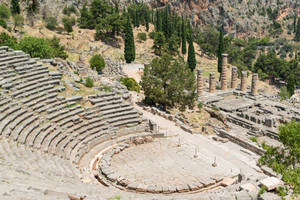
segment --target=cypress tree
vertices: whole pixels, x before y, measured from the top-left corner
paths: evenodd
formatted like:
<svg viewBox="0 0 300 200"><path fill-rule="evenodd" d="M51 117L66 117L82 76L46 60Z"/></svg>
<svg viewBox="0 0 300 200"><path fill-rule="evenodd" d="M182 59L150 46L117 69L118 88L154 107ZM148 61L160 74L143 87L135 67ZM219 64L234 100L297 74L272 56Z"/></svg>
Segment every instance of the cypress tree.
<svg viewBox="0 0 300 200"><path fill-rule="evenodd" d="M193 41L192 36L188 42L189 43L188 52L188 65L191 71L195 71L194 70L196 67L196 62L195 51L193 43Z"/></svg>
<svg viewBox="0 0 300 200"><path fill-rule="evenodd" d="M297 27L296 25L296 30L295 41L298 41L299 43L300 39L300 18L298 18Z"/></svg>
<svg viewBox="0 0 300 200"><path fill-rule="evenodd" d="M217 55L218 59L218 72L221 73L222 71L222 55L224 52L224 32L223 27L222 25L219 35L219 43Z"/></svg>
<svg viewBox="0 0 300 200"><path fill-rule="evenodd" d="M139 19L138 10L136 7L135 12L135 21L134 25L135 27L139 27Z"/></svg>
<svg viewBox="0 0 300 200"><path fill-rule="evenodd" d="M125 30L125 42L124 55L126 62L126 63L130 63L135 60L135 52L134 37L133 33L130 18L128 14L127 18L127 22Z"/></svg>
<svg viewBox="0 0 300 200"><path fill-rule="evenodd" d="M296 30L297 20L297 16L295 13L294 17L293 26L293 31L295 34Z"/></svg>
<svg viewBox="0 0 300 200"><path fill-rule="evenodd" d="M149 11L147 10L145 22L146 29L147 33L149 31L149 27L150 15Z"/></svg>
<svg viewBox="0 0 300 200"><path fill-rule="evenodd" d="M185 22L183 16L182 17L181 32L182 47L182 54L186 54L186 37Z"/></svg>
<svg viewBox="0 0 300 200"><path fill-rule="evenodd" d="M19 0L11 0L11 10L12 14L20 14L20 9Z"/></svg>
<svg viewBox="0 0 300 200"><path fill-rule="evenodd" d="M291 96L294 94L295 86L295 81L294 76L292 73L289 77L287 85L287 89L289 93L290 97Z"/></svg>

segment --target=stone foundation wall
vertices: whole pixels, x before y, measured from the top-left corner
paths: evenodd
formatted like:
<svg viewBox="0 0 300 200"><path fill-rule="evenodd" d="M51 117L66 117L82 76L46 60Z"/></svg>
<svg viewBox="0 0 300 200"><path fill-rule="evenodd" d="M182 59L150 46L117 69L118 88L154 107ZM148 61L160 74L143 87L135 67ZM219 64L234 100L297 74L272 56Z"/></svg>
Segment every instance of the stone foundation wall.
<svg viewBox="0 0 300 200"><path fill-rule="evenodd" d="M239 145L255 153L260 155L264 154L265 150L260 147L256 145L256 143L244 140L243 139L238 137L239 136L234 135L223 130L216 130L218 133L220 137L224 137L229 139L230 141Z"/></svg>

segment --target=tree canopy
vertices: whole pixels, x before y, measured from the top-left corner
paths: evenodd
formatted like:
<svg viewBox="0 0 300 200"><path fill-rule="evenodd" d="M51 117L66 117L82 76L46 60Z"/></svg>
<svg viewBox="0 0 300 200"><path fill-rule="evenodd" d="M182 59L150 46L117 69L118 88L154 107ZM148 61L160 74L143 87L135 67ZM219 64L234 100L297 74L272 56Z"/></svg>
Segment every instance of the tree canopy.
<svg viewBox="0 0 300 200"><path fill-rule="evenodd" d="M187 65L181 57L176 59L166 53L160 57L162 58L154 58L149 66L145 66L144 73L142 77L141 85L145 95L145 102L149 104L161 105L164 109L169 108L178 107L183 110L188 106L193 107L196 97L195 88L196 90L195 81L195 76L193 72L191 72Z"/></svg>

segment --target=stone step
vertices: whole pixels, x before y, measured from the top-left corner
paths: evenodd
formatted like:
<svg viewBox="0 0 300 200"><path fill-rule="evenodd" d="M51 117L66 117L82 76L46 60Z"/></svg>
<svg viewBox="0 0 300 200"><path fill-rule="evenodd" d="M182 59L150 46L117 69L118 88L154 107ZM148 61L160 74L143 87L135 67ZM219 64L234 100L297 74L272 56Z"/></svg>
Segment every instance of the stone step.
<svg viewBox="0 0 300 200"><path fill-rule="evenodd" d="M42 152L49 153L50 144L58 135L63 133L63 131L58 128L56 129L52 132L49 134L48 135L43 141L41 147Z"/></svg>
<svg viewBox="0 0 300 200"><path fill-rule="evenodd" d="M1 122L7 117L17 111L21 109L21 107L17 105L13 106L15 105L10 105L9 109L5 109L5 110L4 114L2 111L1 113L0 120Z"/></svg>
<svg viewBox="0 0 300 200"><path fill-rule="evenodd" d="M42 124L42 122L39 122L38 125L38 127L33 130L34 131L29 132L29 136L28 134L25 140L25 143L29 146L31 147L36 146L34 147L38 148L38 146L33 144L37 143L41 143L43 140L47 135L46 133L50 131L51 131L51 125L50 123L46 123Z"/></svg>
<svg viewBox="0 0 300 200"><path fill-rule="evenodd" d="M78 107L77 108L77 109L70 112L64 113L66 114L61 115L56 118L52 119L52 121L56 122L54 123L59 123L61 121L70 117L75 116L79 114L84 112L84 108L83 110L80 106Z"/></svg>
<svg viewBox="0 0 300 200"><path fill-rule="evenodd" d="M7 118L6 127L6 129L2 130L2 135L4 135L8 137L15 128L16 127L23 121L32 116L32 113L27 113L27 111L23 109L22 109L11 115Z"/></svg>
<svg viewBox="0 0 300 200"><path fill-rule="evenodd" d="M27 139L29 135L39 127L39 123L40 123L38 120L36 121L27 129L22 132L21 133L18 138L18 141L23 144L27 144L28 145L26 142Z"/></svg>
<svg viewBox="0 0 300 200"><path fill-rule="evenodd" d="M31 59L27 56L19 56L19 58L17 59L10 60L5 62L1 62L0 60L0 70L2 70L7 66L13 65L16 66L16 64L22 64L22 63L30 60Z"/></svg>
<svg viewBox="0 0 300 200"><path fill-rule="evenodd" d="M14 52L11 52L7 53L5 55L1 55L0 58L0 66L3 65L8 62L16 60L23 58L29 58L29 56L23 53L24 54L17 54Z"/></svg>
<svg viewBox="0 0 300 200"><path fill-rule="evenodd" d="M139 123L143 120L138 117L134 117L134 116L131 118L127 118L123 120L114 122L113 124L112 122L112 126L117 127L121 126L135 124L135 123Z"/></svg>
<svg viewBox="0 0 300 200"><path fill-rule="evenodd" d="M23 121L12 133L12 138L15 140L13 141L17 141L19 136L24 129L26 128L39 118L38 116L33 116Z"/></svg>

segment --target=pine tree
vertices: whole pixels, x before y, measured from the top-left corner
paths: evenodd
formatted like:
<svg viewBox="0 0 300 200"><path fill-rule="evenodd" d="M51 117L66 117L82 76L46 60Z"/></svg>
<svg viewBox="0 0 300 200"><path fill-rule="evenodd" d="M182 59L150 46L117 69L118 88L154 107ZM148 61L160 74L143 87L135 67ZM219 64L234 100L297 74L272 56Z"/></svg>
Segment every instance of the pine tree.
<svg viewBox="0 0 300 200"><path fill-rule="evenodd" d="M287 85L287 89L289 93L290 97L291 96L294 94L295 86L295 81L294 76L292 73L289 77Z"/></svg>
<svg viewBox="0 0 300 200"><path fill-rule="evenodd" d="M183 16L182 17L181 32L182 46L182 54L186 54L186 37L185 22Z"/></svg>
<svg viewBox="0 0 300 200"><path fill-rule="evenodd" d="M135 60L135 52L134 37L132 29L131 22L129 15L127 17L127 22L125 30L125 42L124 55L126 62L126 63L130 63Z"/></svg>
<svg viewBox="0 0 300 200"><path fill-rule="evenodd" d="M195 51L193 43L193 41L192 37L191 37L188 43L189 43L188 52L188 65L191 71L195 71L194 70L196 67L196 62Z"/></svg>
<svg viewBox="0 0 300 200"><path fill-rule="evenodd" d="M12 14L20 14L20 9L19 0L11 0L11 10Z"/></svg>
<svg viewBox="0 0 300 200"><path fill-rule="evenodd" d="M298 18L297 27L296 25L296 30L295 41L298 41L299 43L300 39L300 18Z"/></svg>
<svg viewBox="0 0 300 200"><path fill-rule="evenodd" d="M217 55L218 59L218 72L221 73L222 71L222 55L224 52L224 32L223 27L222 25L219 35L219 43Z"/></svg>

